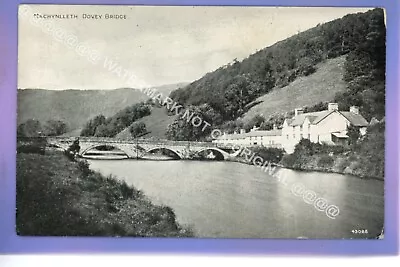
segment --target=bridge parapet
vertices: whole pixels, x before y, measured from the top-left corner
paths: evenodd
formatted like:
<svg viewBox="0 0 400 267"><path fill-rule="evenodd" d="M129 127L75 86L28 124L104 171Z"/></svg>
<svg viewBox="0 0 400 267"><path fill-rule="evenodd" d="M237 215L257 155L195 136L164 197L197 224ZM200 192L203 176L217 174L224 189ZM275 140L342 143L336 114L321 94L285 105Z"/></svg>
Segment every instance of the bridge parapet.
<svg viewBox="0 0 400 267"><path fill-rule="evenodd" d="M104 137L100 137L96 138L92 137L47 137L48 140L52 140L64 143L67 142L72 142L78 138L79 138L79 142L94 143L113 143L136 144L146 144L160 146L166 145L171 146L185 146L208 147L217 147L217 143L207 142L185 141L158 140L144 139L120 139Z"/></svg>

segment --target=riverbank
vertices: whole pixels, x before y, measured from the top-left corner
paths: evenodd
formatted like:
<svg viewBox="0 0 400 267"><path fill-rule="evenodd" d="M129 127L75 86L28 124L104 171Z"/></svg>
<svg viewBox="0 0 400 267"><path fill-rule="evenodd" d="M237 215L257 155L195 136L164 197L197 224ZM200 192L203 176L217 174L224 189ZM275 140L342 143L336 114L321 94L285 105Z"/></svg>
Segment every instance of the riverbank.
<svg viewBox="0 0 400 267"><path fill-rule="evenodd" d="M146 237L193 237L192 231L181 226L177 223L175 215L170 207L153 205L142 192L111 176L106 177L89 169L86 161L71 161L63 154L59 152L46 153L46 155L21 153L17 154L17 202L16 231L20 235L61 236L123 236Z"/></svg>
<svg viewBox="0 0 400 267"><path fill-rule="evenodd" d="M384 176L383 172L380 174L376 174L374 165L366 164L360 159L353 155L349 156L341 155L343 156L332 156L325 154L318 154L320 155L305 156L293 159L296 156L289 155L285 155L281 161L269 162L271 166L273 166L300 171L319 172L326 173L333 173L356 176L360 178L380 180L384 180ZM225 161L240 163L253 166L258 166L254 164L254 162L249 160L244 157L236 157L225 160ZM268 164L264 165L268 167Z"/></svg>
<svg viewBox="0 0 400 267"><path fill-rule="evenodd" d="M349 155L331 156L327 154L319 154L317 155L312 155L300 157L296 159L291 159L292 155L286 155L283 160L281 166L285 168L296 170L307 171L314 171L328 173L335 173L356 176L360 178L373 179L380 180L384 180L384 173L379 171L373 163L369 163L359 157L355 155Z"/></svg>
<svg viewBox="0 0 400 267"><path fill-rule="evenodd" d="M363 139L349 147L334 147L312 143L304 139L297 145L293 154L288 154L283 157L280 163L287 168L298 170L327 172L343 174L348 174L362 178L371 178L380 180L384 180L385 158L385 127L384 122L368 127L367 134Z"/></svg>

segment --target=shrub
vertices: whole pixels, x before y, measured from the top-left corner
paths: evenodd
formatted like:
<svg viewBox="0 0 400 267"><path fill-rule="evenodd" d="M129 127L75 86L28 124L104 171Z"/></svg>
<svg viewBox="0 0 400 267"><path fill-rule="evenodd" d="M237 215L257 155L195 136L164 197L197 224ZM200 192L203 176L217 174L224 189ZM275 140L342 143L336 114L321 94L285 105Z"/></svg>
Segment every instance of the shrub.
<svg viewBox="0 0 400 267"><path fill-rule="evenodd" d="M124 181L123 180L120 184L120 190L123 198L126 199L130 198L134 196L135 190L131 187Z"/></svg>
<svg viewBox="0 0 400 267"><path fill-rule="evenodd" d="M318 162L318 166L323 167L327 167L332 166L332 165L334 162L334 158L328 155L323 155L319 158Z"/></svg>
<svg viewBox="0 0 400 267"><path fill-rule="evenodd" d="M89 163L85 160L79 160L78 163L78 167L79 169L82 173L85 178L89 176L92 172L89 167Z"/></svg>
<svg viewBox="0 0 400 267"><path fill-rule="evenodd" d="M253 148L252 151L253 152L258 156L262 157L264 162L267 161L267 162L276 163L280 162L282 160L283 156L285 153L283 149L277 148L257 147L258 148Z"/></svg>
<svg viewBox="0 0 400 267"><path fill-rule="evenodd" d="M309 66L306 66L302 68L301 67L301 71L300 69L302 75L307 76L315 72L316 70L315 66L311 65L307 65Z"/></svg>
<svg viewBox="0 0 400 267"><path fill-rule="evenodd" d="M337 171L342 172L349 166L350 162L348 159L344 158L340 158L339 162L338 163L336 169L337 167Z"/></svg>
<svg viewBox="0 0 400 267"><path fill-rule="evenodd" d="M292 154L286 154L288 155L284 155L281 161L281 164L285 166L290 167L294 166L294 165L296 161L296 159L294 155Z"/></svg>
<svg viewBox="0 0 400 267"><path fill-rule="evenodd" d="M17 152L20 153L25 153L40 154L44 155L47 143L46 139L44 138L39 137L33 138L20 138L22 137L18 138L17 147Z"/></svg>

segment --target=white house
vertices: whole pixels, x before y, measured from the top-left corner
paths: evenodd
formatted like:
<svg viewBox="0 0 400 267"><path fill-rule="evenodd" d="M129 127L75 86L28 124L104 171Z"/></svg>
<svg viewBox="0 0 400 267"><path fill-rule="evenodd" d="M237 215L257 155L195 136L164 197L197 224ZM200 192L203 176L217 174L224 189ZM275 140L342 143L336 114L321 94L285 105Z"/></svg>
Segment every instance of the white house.
<svg viewBox="0 0 400 267"><path fill-rule="evenodd" d="M274 129L270 131L261 131L254 128L249 132L247 134L244 129L241 129L240 133L226 134L225 133L220 137L213 141L214 143L223 144L229 144L238 145L246 147L258 146L271 147L282 147L281 137L282 138L281 130L274 127Z"/></svg>
<svg viewBox="0 0 400 267"><path fill-rule="evenodd" d="M246 134L245 143L249 146L255 146L274 147L278 147L278 148L282 147L282 130L275 127L274 128L274 129L269 131L263 130L254 130L247 133Z"/></svg>
<svg viewBox="0 0 400 267"><path fill-rule="evenodd" d="M231 144L243 146L246 146L248 142L246 142L246 134L244 130L242 129L240 132L240 133L227 134L225 133L218 138L212 141L213 142L219 144Z"/></svg>
<svg viewBox="0 0 400 267"><path fill-rule="evenodd" d="M301 109L296 109L294 117L284 121L282 131L282 145L289 154L294 150L295 145L299 143L301 139L308 139L312 142L317 143L325 143L330 145L343 144L347 143L347 128L351 125L358 127L361 135L365 135L368 123L363 116L359 114L358 107L352 106L349 111L338 111L338 103L329 103L327 110L317 112L303 113Z"/></svg>

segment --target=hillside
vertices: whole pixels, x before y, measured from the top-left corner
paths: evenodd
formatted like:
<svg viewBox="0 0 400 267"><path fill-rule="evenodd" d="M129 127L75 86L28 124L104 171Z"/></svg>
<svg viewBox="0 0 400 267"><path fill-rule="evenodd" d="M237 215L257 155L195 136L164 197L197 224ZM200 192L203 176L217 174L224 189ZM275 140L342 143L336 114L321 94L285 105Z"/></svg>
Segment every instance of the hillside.
<svg viewBox="0 0 400 267"><path fill-rule="evenodd" d="M198 106L207 104L222 117L223 121L232 121L244 115L247 106L258 98L279 88L287 87L287 94L283 97L292 99L291 94L297 93L288 90L296 88L295 86L285 87L290 84L298 78L306 77L316 72L316 65L341 56L348 55L345 66L346 72L342 75L349 86L353 80L355 84L364 88L354 88L355 93L365 90L373 89L376 85L367 87L369 81L377 81L384 84L385 66L385 27L383 10L378 8L364 13L351 14L324 24L320 25L276 43L257 52L240 62L235 59L233 62L207 74L183 88L173 91L170 96L179 103ZM361 107L361 112L369 116L380 115L381 111L371 111L364 107L373 104L381 104L381 95L371 98L373 102L379 97L379 103L371 103L363 99L365 95L360 95L355 98L345 94L341 99L344 105L353 104ZM326 92L330 98L333 93Z"/></svg>
<svg viewBox="0 0 400 267"><path fill-rule="evenodd" d="M165 107L156 107L156 106L152 108L151 115L147 116L136 121L137 122L144 122L146 126L147 131L150 132L144 138L166 139L166 132L168 125L174 122L175 116L168 116L166 111L167 111ZM128 139L132 138L129 131L129 127L128 127L115 136L116 138L123 139Z"/></svg>
<svg viewBox="0 0 400 267"><path fill-rule="evenodd" d="M337 92L342 92L346 90L346 84L343 79L345 55L316 65L316 72L308 76L298 78L288 85L282 88L275 88L269 93L256 99L253 104L259 103L243 115L244 122L248 121L257 114L259 114L267 118L274 114L279 114L291 111L296 107L311 106L315 103L329 101L333 100ZM166 115L166 108L153 107L150 115L135 121L138 122L144 122L149 133L144 137L149 138L163 139L167 138L166 133L168 126L173 123L175 117ZM128 139L132 138L128 127L118 134L115 138ZM287 95L291 94L291 101L287 101Z"/></svg>
<svg viewBox="0 0 400 267"><path fill-rule="evenodd" d="M307 110L317 110L323 107L325 101L336 101L340 110L348 110L350 106L358 106L361 114L368 120L374 117L380 119L385 116L385 81L386 59L386 29L383 9L376 8L367 12L348 15L297 34L254 53L240 62L235 59L232 63L225 65L182 88L173 91L170 95L175 101L198 110L201 117L215 127L231 132L243 127L247 129L265 124L265 130L284 121L283 113L304 105ZM178 118L169 128L170 138L174 140L199 140L207 136L207 132L199 133L188 124L187 128ZM254 117L258 113L264 115Z"/></svg>
<svg viewBox="0 0 400 267"><path fill-rule="evenodd" d="M18 90L18 112L17 119L19 124L26 122L29 119L35 119L43 122L49 120L61 120L67 123L69 130L72 131L80 128L91 118L101 114L107 117L113 115L117 112L125 107L148 99L148 96L137 90L129 88L109 90L64 90L22 89ZM173 90L186 85L181 83L179 84L166 85L155 88L167 96Z"/></svg>
<svg viewBox="0 0 400 267"><path fill-rule="evenodd" d="M343 80L345 56L341 56L334 59L330 59L323 63L318 64L316 67L316 72L306 77L299 77L288 85L282 88L275 88L270 92L258 98L252 103L248 105L259 103L258 104L249 109L243 117L244 121L248 121L256 115L259 114L267 118L275 114L279 114L292 111L296 108L306 106L310 106L320 102L332 101L337 93L345 91L347 85ZM290 101L288 101L287 95L290 95Z"/></svg>

